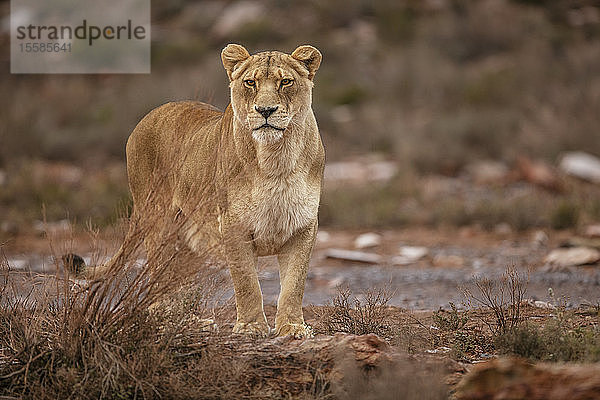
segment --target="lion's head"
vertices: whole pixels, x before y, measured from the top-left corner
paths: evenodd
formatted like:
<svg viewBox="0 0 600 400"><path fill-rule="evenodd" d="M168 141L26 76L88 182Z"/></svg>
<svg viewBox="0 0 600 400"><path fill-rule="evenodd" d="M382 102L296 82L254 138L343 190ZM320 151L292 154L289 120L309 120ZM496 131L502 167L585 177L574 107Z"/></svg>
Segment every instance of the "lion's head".
<svg viewBox="0 0 600 400"><path fill-rule="evenodd" d="M252 55L242 46L235 44L230 44L222 50L222 61L230 80L231 102L235 117L252 132L253 139L260 143L267 144L279 141L294 123L301 126L311 107L313 78L320 65L322 57L317 49L308 45L300 46L290 55L275 51L263 52Z"/></svg>

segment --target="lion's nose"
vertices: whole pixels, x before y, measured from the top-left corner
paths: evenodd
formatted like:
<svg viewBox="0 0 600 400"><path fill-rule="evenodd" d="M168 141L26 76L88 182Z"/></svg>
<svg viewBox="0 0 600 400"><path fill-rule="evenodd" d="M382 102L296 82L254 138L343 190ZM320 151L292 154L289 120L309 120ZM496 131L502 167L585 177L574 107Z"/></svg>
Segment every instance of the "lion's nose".
<svg viewBox="0 0 600 400"><path fill-rule="evenodd" d="M263 107L255 106L255 110L259 113L266 119L278 109L278 106L270 107Z"/></svg>

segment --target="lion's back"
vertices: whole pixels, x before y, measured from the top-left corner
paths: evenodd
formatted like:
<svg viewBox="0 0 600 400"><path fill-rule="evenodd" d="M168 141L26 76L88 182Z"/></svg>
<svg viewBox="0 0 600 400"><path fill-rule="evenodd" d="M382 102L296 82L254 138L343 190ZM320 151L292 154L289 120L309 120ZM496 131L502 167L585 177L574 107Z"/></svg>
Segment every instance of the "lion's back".
<svg viewBox="0 0 600 400"><path fill-rule="evenodd" d="M179 101L164 104L150 111L137 125L129 137L126 148L127 158L127 169L130 187L134 199L146 197L152 185L153 179L167 179L164 175L181 169L186 159L194 158L206 166L199 165L199 170L211 168L212 163L212 153L217 146L219 125L223 112L210 104L194 101ZM187 150L202 148L206 154L198 160L198 155L185 154ZM168 182L160 182L163 187Z"/></svg>

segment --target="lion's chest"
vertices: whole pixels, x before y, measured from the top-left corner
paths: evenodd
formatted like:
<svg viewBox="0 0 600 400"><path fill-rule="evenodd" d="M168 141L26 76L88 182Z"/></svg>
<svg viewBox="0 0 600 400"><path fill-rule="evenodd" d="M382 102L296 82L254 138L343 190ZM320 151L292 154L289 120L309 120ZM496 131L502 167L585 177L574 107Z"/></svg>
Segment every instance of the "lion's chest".
<svg viewBox="0 0 600 400"><path fill-rule="evenodd" d="M317 217L319 198L319 188L309 184L306 179L296 176L287 176L289 177L262 179L254 182L250 191L249 206L243 220L248 221L248 227L251 231L259 253L274 253L296 232L312 223Z"/></svg>

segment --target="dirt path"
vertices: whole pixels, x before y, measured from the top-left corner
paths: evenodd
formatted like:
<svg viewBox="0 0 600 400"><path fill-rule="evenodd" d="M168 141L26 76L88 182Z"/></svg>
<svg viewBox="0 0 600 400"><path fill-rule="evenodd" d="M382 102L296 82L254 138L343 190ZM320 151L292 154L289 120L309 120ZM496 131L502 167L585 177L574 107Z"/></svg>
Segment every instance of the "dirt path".
<svg viewBox="0 0 600 400"><path fill-rule="evenodd" d="M325 305L336 294L338 286L348 286L356 295L368 289L384 287L394 293L389 304L416 310L434 310L451 302L461 305L464 299L461 288L469 285L474 276L483 276L495 279L500 277L507 266L513 265L525 276L529 275L527 298L548 301L548 288L552 288L556 297L565 296L568 305L577 306L583 303L594 303L600 301L600 268L596 266L558 268L544 264L543 259L550 250L556 247L570 235L566 232L547 232L544 240L540 240L541 233L531 232L520 234L497 234L468 229L447 231L443 230L407 229L408 230L380 231L381 243L377 246L362 251L382 256L382 261L376 265L328 258L326 253L332 248L354 250L354 239L362 232L334 231L323 230L314 252L305 292L305 304ZM23 241L15 240L6 250L10 266L16 270L29 270L52 274L56 271L47 247L44 252L44 239L29 239ZM266 304L275 304L279 290L279 282L277 264L274 256L259 260L259 274ZM427 255L418 261L408 265L392 265L391 258L398 254L400 246L425 246L428 250ZM84 240L75 240L74 250L84 254L90 254ZM25 248L32 248L31 252L25 252Z"/></svg>
<svg viewBox="0 0 600 400"><path fill-rule="evenodd" d="M465 300L460 287L469 286L474 276L483 276L498 280L508 266L515 266L525 277L529 276L527 298L549 301L548 288L552 288L556 297L565 296L569 306L576 306L586 302L594 303L600 300L600 267L596 266L559 268L543 263L544 257L568 237L570 233L556 232L546 234L547 238L540 243L540 233L532 232L521 234L494 234L471 230L451 231L413 230L383 231L381 245L363 251L383 255L385 262L375 265L330 259L326 257L328 248L353 249L353 241L360 232L329 232L329 240L317 244L305 292L305 304L325 304L336 292L336 285L349 286L355 294L371 288L386 287L393 292L390 304L416 310L435 309L441 306L448 306L449 300L459 305ZM400 246L427 246L428 254L416 263L402 266L391 264L389 256L397 256ZM271 302L276 300L278 280L275 261L267 262L261 274L266 299Z"/></svg>

